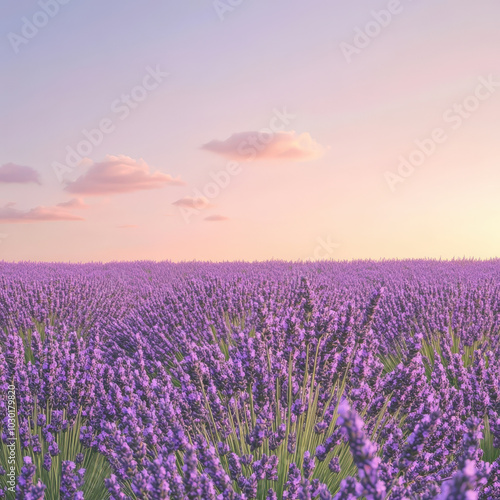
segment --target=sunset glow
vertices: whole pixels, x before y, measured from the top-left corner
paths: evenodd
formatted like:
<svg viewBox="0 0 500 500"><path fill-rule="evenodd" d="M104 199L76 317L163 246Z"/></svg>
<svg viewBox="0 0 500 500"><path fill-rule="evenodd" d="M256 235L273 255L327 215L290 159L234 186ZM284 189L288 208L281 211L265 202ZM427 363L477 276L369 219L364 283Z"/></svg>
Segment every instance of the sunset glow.
<svg viewBox="0 0 500 500"><path fill-rule="evenodd" d="M21 0L1 6L0 30L3 34L1 75L2 137L0 167L0 260L83 261L136 260L218 260L406 258L496 257L500 248L499 159L500 76L498 65L500 3L492 0L441 2L380 1L326 2L314 1L230 2L56 2L53 10L45 14L40 2Z"/></svg>

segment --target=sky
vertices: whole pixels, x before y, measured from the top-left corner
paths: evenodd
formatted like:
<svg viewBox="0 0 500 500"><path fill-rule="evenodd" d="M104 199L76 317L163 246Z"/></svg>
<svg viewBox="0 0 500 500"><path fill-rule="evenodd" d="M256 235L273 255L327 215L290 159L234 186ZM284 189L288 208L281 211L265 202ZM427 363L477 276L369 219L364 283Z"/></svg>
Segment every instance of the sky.
<svg viewBox="0 0 500 500"><path fill-rule="evenodd" d="M495 0L353 0L344 2L328 0L199 0L195 2L111 0L15 0L0 5L0 260L77 262L137 260L285 260L498 257L500 246L500 131L499 2Z"/></svg>

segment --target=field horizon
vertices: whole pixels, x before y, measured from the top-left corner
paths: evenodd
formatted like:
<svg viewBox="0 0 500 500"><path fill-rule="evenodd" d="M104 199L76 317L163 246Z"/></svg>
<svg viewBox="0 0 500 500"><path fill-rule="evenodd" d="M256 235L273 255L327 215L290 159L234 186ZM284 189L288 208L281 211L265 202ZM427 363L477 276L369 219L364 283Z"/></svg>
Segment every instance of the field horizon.
<svg viewBox="0 0 500 500"><path fill-rule="evenodd" d="M303 259L294 260L278 259L248 260L197 260L199 259L173 261L168 259L161 260L149 259L128 260L90 261L48 261L32 260L18 261L0 260L0 265L21 265L25 264L48 265L91 265L128 264L146 263L157 264L192 264L209 265L232 264L253 264L257 265L274 263L303 265L308 264L352 264L371 263L375 264L392 263L414 263L418 262L435 263L494 263L500 261L500 257L483 258L471 257L456 257L454 258L386 258L374 259L370 258L360 259L321 259L317 260Z"/></svg>

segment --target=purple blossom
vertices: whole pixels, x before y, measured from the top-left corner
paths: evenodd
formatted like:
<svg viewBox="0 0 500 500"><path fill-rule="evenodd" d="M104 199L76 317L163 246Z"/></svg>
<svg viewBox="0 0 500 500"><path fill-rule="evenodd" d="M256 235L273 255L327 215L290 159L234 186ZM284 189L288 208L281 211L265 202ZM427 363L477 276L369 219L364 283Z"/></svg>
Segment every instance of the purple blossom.
<svg viewBox="0 0 500 500"><path fill-rule="evenodd" d="M77 495L81 492L77 491L80 490L84 483L85 469L79 469L77 472L74 462L68 461L62 461L62 468L60 494L61 500L73 500L80 497Z"/></svg>
<svg viewBox="0 0 500 500"><path fill-rule="evenodd" d="M61 475L61 498L82 498L83 472L75 465L100 459L108 461L113 474L104 479L102 471L87 471L86 490L104 484L112 499L141 498L243 500L258 496L330 500L334 498L398 499L475 498L486 500L499 498L500 388L500 314L500 268L497 262L388 261L380 263L356 262L192 264L144 263L73 266L0 263L0 387L4 395L15 384L19 446L41 466L38 471L27 456L17 480L19 498L57 497L54 484L37 483L48 472ZM0 432L3 445L12 441L6 398L0 398ZM340 468L339 457L348 456L348 445L355 466Z"/></svg>
<svg viewBox="0 0 500 500"><path fill-rule="evenodd" d="M43 467L46 471L50 471L51 470L52 462L52 457L50 453L46 453L44 456L43 463Z"/></svg>

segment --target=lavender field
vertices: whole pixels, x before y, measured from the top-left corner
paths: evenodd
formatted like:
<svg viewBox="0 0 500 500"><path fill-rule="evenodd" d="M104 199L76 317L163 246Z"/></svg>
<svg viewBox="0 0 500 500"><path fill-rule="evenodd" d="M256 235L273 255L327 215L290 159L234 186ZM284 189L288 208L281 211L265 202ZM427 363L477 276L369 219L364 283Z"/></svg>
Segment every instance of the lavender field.
<svg viewBox="0 0 500 500"><path fill-rule="evenodd" d="M73 265L0 263L0 432L0 497L30 500L51 499L123 500L128 499L216 500L339 499L500 499L500 261L412 261L362 262L179 264L147 262Z"/></svg>

